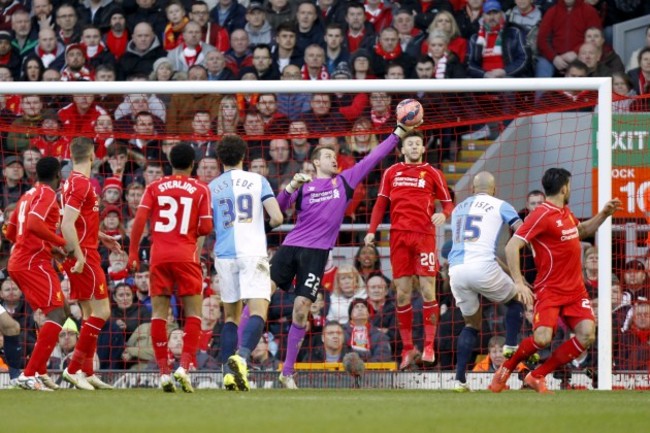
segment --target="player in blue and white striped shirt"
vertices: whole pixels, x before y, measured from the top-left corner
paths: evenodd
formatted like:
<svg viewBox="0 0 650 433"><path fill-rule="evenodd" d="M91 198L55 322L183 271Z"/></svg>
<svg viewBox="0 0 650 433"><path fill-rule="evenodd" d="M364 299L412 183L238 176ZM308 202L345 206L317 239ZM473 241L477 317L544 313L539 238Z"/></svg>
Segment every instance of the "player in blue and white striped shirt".
<svg viewBox="0 0 650 433"><path fill-rule="evenodd" d="M508 308L506 315L506 346L516 346L518 333L522 326L524 308L519 299L528 302L532 302L532 292L519 293L513 281L506 273L499 264L496 251L499 234L505 223L515 230L522 224L517 212L509 203L494 197L496 189L493 175L485 171L477 174L473 181L473 195L456 206L451 216L452 238L453 245L448 257L451 290L465 321L465 326L459 335L457 350L456 391L465 392L470 390L466 382L465 370L476 344L478 333L481 328L481 312L479 294L494 302L504 303Z"/></svg>
<svg viewBox="0 0 650 433"><path fill-rule="evenodd" d="M247 150L247 144L238 136L226 136L217 147L217 154L224 166L224 173L210 183L209 187L211 195L216 235L215 252L215 267L220 279L221 294L226 318L221 337L221 361L226 363L224 386L230 390L248 391L247 364L263 333L271 292L270 266L268 261L264 217L264 209L270 215L270 227L275 227L283 223L283 216L278 203L267 180L259 174L243 171L243 159ZM244 299L248 300L250 316L245 326L239 350L235 353L238 343L238 328Z"/></svg>

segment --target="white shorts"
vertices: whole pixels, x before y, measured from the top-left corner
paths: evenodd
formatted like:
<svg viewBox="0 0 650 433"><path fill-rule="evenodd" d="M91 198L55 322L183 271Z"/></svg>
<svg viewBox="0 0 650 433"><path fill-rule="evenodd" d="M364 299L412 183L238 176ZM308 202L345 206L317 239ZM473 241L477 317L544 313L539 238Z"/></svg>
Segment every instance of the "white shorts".
<svg viewBox="0 0 650 433"><path fill-rule="evenodd" d="M478 262L480 263L463 264L454 266L449 269L451 291L464 317L470 316L474 314L478 311L480 304L478 296L479 294L494 302L501 303L512 299L515 294L515 287L513 281L496 262Z"/></svg>
<svg viewBox="0 0 650 433"><path fill-rule="evenodd" d="M219 277L219 285L221 293L222 301L226 303L235 303L241 300L248 299L265 299L270 301L271 290L270 265L267 257L243 257L234 259L217 259L215 262L215 268Z"/></svg>

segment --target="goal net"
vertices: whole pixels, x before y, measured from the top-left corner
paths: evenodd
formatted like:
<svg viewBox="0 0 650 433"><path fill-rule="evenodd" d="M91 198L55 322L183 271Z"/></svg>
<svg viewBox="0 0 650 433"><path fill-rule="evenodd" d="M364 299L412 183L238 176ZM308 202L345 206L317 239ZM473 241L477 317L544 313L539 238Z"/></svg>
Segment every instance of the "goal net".
<svg viewBox="0 0 650 433"><path fill-rule="evenodd" d="M164 83L138 82L0 83L0 131L3 167L2 204L5 222L19 197L34 184L36 160L43 155L68 160L70 140L82 135L95 140L97 157L93 177L101 202L101 228L128 247L131 223L145 185L171 171L166 155L176 142L190 142L197 152L196 177L208 183L222 172L215 155L215 145L225 134L241 134L249 145L246 168L264 174L278 193L297 171L314 172L308 153L318 144L336 145L340 169L352 168L394 130L396 104L407 97L419 100L424 108L424 123L420 128L426 139L426 161L442 170L457 203L471 194L472 175L486 169L495 175L498 195L526 215L541 187L542 172L551 167L564 167L572 173L571 210L581 219L589 219L612 195L623 199L625 210L603 225L595 238L584 240L585 281L598 315L598 344L583 357L563 367L548 380L551 388L643 388L648 386L648 332L646 249L645 197L650 191L646 166L649 117L644 113L619 114L620 108L645 110L644 100L612 100L611 85L607 79L487 80L414 80L230 82L182 81ZM325 274L321 281L322 293L312 310L297 366L299 386L326 387L356 385L341 363L343 354L356 350L365 362L366 371L357 386L450 389L453 384L457 339L464 322L450 292L446 260L450 242L449 224L437 231L437 247L440 270L436 284L442 312L435 340L436 364L415 363L406 371L398 373L402 344L395 316L395 291L389 259L389 216L379 227L377 248L362 247L383 171L401 157L397 149L381 161L355 190ZM133 275L124 270L125 257L101 251L111 292L112 317L100 336L96 362L102 373L120 387L156 385L155 365L148 328L151 315L146 265ZM200 386L218 387L221 383L220 334L224 321L210 240L203 249L204 287L203 329L194 378ZM266 332L253 355L252 382L259 388L277 386L277 370L285 355L294 294L280 290L273 295ZM469 367L471 388L485 389L502 357L504 308L483 300L483 326ZM3 305L21 324L21 346L25 359L29 356L43 316L31 310L5 270L0 295ZM50 364L54 377L68 362L80 324L80 310L72 303L73 320L64 328ZM183 326L182 307L174 301L169 320L171 364L177 361L179 350L176 328ZM423 346L422 298L416 289L413 298L414 320L413 339L419 351ZM273 254L295 222L295 209L288 209L284 225L268 236L269 254ZM348 307L356 297L364 298L370 316L366 327L352 325ZM565 324L559 322L552 348L571 336ZM532 308L526 314L520 337L531 335ZM1 258L5 269L11 246L3 238ZM145 240L139 254L143 264L148 264L149 243ZM523 257L527 277L534 275L530 257ZM523 382L513 375L511 388L519 388ZM61 275L65 295L69 295L69 282ZM509 235L505 230L499 254ZM72 164L65 164L64 177Z"/></svg>

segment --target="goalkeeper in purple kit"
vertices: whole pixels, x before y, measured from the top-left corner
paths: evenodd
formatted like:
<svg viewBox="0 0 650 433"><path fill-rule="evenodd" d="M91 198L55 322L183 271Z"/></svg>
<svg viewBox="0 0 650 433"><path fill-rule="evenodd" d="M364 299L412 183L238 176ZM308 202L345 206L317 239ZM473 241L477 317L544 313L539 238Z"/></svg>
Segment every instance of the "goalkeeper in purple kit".
<svg viewBox="0 0 650 433"><path fill-rule="evenodd" d="M330 250L334 247L346 209L356 187L381 160L391 153L402 137L415 127L398 124L393 133L364 158L351 168L338 173L337 159L335 149L327 146L318 146L313 150L311 159L316 169L315 180L301 173L296 174L285 190L281 191L277 198L280 208L284 211L295 203L297 218L296 226L287 236L282 245L271 260L271 278L273 286L286 290L290 289L295 276L295 297L292 320L288 338L286 358L279 379L284 388L297 389L294 377L294 365L306 331L307 319L310 307L316 298Z"/></svg>

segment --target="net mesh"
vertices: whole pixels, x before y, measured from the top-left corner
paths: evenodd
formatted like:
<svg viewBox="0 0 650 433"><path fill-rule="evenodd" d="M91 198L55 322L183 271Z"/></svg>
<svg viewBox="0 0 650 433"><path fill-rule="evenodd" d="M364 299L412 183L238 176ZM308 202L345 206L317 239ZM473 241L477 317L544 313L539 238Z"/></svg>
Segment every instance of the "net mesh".
<svg viewBox="0 0 650 433"><path fill-rule="evenodd" d="M533 92L435 93L400 94L388 92L362 93L267 94L259 93L228 95L209 94L47 95L5 95L1 97L0 134L4 170L1 207L6 222L20 196L34 184L36 160L43 155L68 160L70 140L81 135L95 140L97 158L92 175L101 200L101 229L119 240L128 250L130 227L145 185L172 171L166 156L174 144L183 141L193 145L197 154L196 177L207 183L221 173L214 147L225 134L239 134L248 142L247 168L266 176L277 193L299 171L314 173L308 154L318 144L336 145L340 169L352 167L392 131L395 124L394 108L401 99L416 98L424 106L426 161L442 170L457 203L469 195L472 174L487 169L497 177L497 194L527 215L530 191L540 189L543 170L560 165L572 172L571 210L583 220L597 212L597 154L594 150L596 91L550 91L540 95ZM450 292L446 261L449 245L449 227L438 231L437 242L441 271L437 278L437 293L442 312L435 344L437 361L433 366L417 362L406 372L397 372L402 349L395 312L395 292L390 264L389 221L386 215L378 233L377 249L362 246L383 171L400 159L397 150L382 161L356 189L322 282L322 293L310 312L308 331L298 357L299 385L317 387L346 386L451 388L457 341L464 322ZM650 118L646 112L647 98L614 98L613 195L622 198L626 208L614 221L612 293L614 388L647 388L649 363L650 307L646 304L650 291L646 271L646 211L650 211L647 165ZM99 337L96 365L101 370L156 370L148 327L151 316L147 267L134 275L125 270L125 257L100 250L112 295L112 316ZM359 348L348 328L347 308L331 309L331 294L342 289L341 276L352 272L353 296L369 297L371 327L380 343L363 353L367 373L357 382L344 373L340 364L322 364L334 349L345 353ZM220 371L220 337L224 316L220 303L219 278L213 271L213 238L207 241L203 253L205 298L196 379L207 387L220 386L220 375L212 376L206 372ZM256 387L271 387L285 353L295 295L280 290L273 294L266 331L253 357ZM505 308L483 299L483 323L470 370L490 373L500 362ZM31 310L5 270L0 301L21 326L21 348L25 360L29 357L44 316ZM555 372L552 387L593 387L597 382L597 345L584 356ZM62 369L68 362L76 341L74 326L62 333L49 365L53 372ZM127 375L115 371L105 376L125 387L155 385L156 375ZM585 284L597 305L597 279L590 256L594 238L584 244ZM414 344L423 351L422 299L414 280ZM295 219L294 209L286 211L285 226L268 236L270 256L276 251ZM325 336L322 329L328 320L342 323L345 337L334 342ZM183 326L182 306L173 301L168 331ZM570 337L570 330L560 322L551 349ZM532 311L527 311L520 338L532 335ZM491 375L476 374L469 379L478 389L486 386ZM4 238L0 259L5 269L11 246ZM149 240L144 238L139 256L146 265L149 255ZM81 310L73 302L72 313L77 330L81 323ZM170 363L178 362L178 346L170 349ZM69 283L61 273L64 294L69 295ZM127 298L116 296L118 290L128 293ZM525 256L523 266L530 266L530 257ZM513 377L513 388L522 385ZM535 270L525 268L528 278Z"/></svg>

